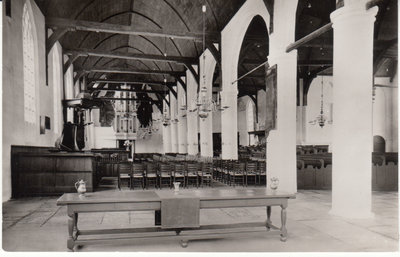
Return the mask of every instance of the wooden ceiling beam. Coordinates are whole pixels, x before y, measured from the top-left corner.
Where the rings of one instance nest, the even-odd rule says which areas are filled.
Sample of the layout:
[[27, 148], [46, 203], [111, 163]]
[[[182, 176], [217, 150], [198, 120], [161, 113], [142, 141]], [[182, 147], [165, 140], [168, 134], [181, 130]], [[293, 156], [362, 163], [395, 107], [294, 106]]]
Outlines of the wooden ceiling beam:
[[111, 101], [113, 100], [128, 101], [138, 101], [142, 102], [142, 101], [146, 102], [150, 102], [154, 103], [158, 102], [158, 100], [148, 99], [131, 98], [126, 98], [110, 97], [100, 97], [96, 98], [93, 98], [93, 100]]
[[293, 50], [298, 48], [304, 44], [314, 39], [319, 37], [319, 36], [332, 29], [332, 27], [333, 23], [329, 23], [325, 25], [316, 30], [293, 43], [292, 43], [286, 48], [286, 52], [288, 53]]
[[[176, 71], [156, 70], [140, 70], [136, 69], [116, 68], [103, 68], [105, 69], [99, 68], [90, 68], [86, 69], [82, 69], [81, 71], [87, 73], [95, 72], [98, 73], [107, 73], [128, 74], [142, 74], [157, 75], [161, 75], [180, 76], [185, 76], [186, 74], [185, 72], [181, 71]], [[81, 70], [77, 70], [78, 72]]]
[[133, 60], [143, 60], [154, 61], [171, 62], [183, 64], [197, 64], [199, 59], [190, 57], [168, 56], [158, 55], [144, 54], [138, 54], [125, 52], [125, 53], [120, 52], [116, 52], [104, 51], [92, 49], [65, 49], [64, 52], [65, 54], [75, 56], [81, 56], [85, 57], [90, 56], [110, 58], [124, 59]]
[[93, 79], [93, 80], [89, 82], [89, 84], [98, 83], [118, 84], [141, 84], [156, 85], [160, 85], [169, 84], [174, 85], [177, 83], [173, 82], [167, 82], [151, 80], [140, 80], [134, 79], [136, 80], [112, 79]]
[[[59, 18], [46, 18], [46, 26], [55, 29], [64, 28], [70, 31], [82, 31], [97, 32], [110, 33], [132, 35], [155, 37], [167, 37], [175, 39], [182, 39], [199, 41], [201, 42], [203, 38], [203, 32], [186, 32], [161, 30], [157, 30], [144, 28], [134, 28], [130, 26], [124, 25], [107, 23], [78, 20]], [[210, 32], [205, 32], [206, 40], [214, 42], [220, 42], [220, 32], [212, 32], [208, 31]]]
[[144, 90], [130, 89], [112, 88], [98, 88], [100, 89], [94, 88], [92, 88], [88, 90], [91, 91], [110, 91], [127, 92], [144, 93], [164, 94], [166, 94], [166, 91], [158, 90]]

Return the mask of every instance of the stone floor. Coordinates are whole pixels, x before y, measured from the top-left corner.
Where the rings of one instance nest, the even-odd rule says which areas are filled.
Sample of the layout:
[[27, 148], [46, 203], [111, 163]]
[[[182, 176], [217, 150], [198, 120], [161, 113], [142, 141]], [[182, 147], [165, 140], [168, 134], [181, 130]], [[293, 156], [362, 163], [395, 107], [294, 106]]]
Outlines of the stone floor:
[[[397, 192], [373, 192], [373, 202], [372, 209], [376, 216], [372, 219], [346, 219], [328, 214], [331, 207], [331, 191], [322, 191], [300, 190], [296, 199], [290, 200], [287, 219], [288, 237], [287, 242], [281, 242], [277, 234], [273, 235], [268, 233], [245, 237], [238, 235], [237, 237], [214, 240], [202, 240], [190, 241], [188, 248], [181, 248], [177, 240], [159, 241], [150, 240], [146, 242], [134, 243], [127, 245], [92, 245], [83, 247], [77, 250], [83, 252], [101, 251], [168, 252], [303, 252], [397, 252], [399, 248], [398, 198]], [[66, 207], [56, 206], [57, 197], [37, 197], [14, 200], [3, 203], [3, 209], [2, 246], [5, 251], [67, 251], [66, 245], [67, 237], [67, 222]], [[82, 228], [135, 227], [154, 225], [154, 212], [116, 212], [110, 213], [80, 214], [78, 226]], [[217, 209], [201, 210], [200, 224], [216, 224], [255, 221], [264, 221], [266, 214], [265, 208]], [[274, 207], [272, 211], [272, 220], [274, 224], [280, 226], [280, 208]]]

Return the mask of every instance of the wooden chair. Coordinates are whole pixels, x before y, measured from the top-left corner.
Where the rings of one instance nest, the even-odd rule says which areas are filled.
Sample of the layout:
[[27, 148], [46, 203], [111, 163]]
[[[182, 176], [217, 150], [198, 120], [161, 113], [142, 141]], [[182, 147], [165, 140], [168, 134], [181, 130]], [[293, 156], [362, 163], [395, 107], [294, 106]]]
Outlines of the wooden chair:
[[134, 185], [136, 181], [139, 181], [143, 190], [145, 187], [145, 178], [144, 174], [145, 170], [144, 169], [144, 165], [141, 163], [133, 163], [131, 181], [131, 189], [134, 189]]
[[218, 159], [214, 159], [213, 162], [213, 178], [214, 180], [218, 180], [219, 179], [219, 175], [221, 168], [222, 160]]
[[201, 187], [203, 187], [204, 184], [207, 184], [212, 187], [213, 168], [213, 163], [209, 162], [203, 162], [202, 165], [201, 170], [199, 174]]
[[233, 160], [222, 160], [221, 170], [220, 175], [220, 181], [221, 181], [226, 184], [230, 184], [229, 178], [230, 180], [229, 173], [232, 169]]
[[250, 184], [251, 184], [255, 185], [257, 181], [257, 162], [252, 162], [250, 161], [246, 163], [246, 178], [245, 180], [246, 186]]
[[159, 185], [161, 189], [163, 185], [168, 185], [171, 189], [172, 185], [172, 174], [171, 165], [166, 163], [161, 163], [160, 162], [158, 175], [159, 179]]
[[258, 175], [258, 183], [261, 185], [266, 185], [266, 162], [264, 161], [259, 161], [258, 164], [257, 177]]
[[233, 162], [232, 164], [232, 168], [228, 173], [229, 186], [233, 184], [233, 186], [240, 185], [240, 183], [243, 187], [245, 184], [245, 163], [241, 162]]
[[157, 171], [157, 167], [155, 163], [148, 163], [146, 166], [145, 183], [145, 188], [147, 188], [153, 183], [156, 189], [158, 186], [158, 180]]
[[175, 163], [174, 166], [174, 171], [172, 175], [173, 177], [173, 182], [181, 182], [181, 186], [184, 187], [186, 187], [185, 172], [185, 168], [184, 164], [179, 163]]
[[191, 182], [195, 182], [196, 184], [197, 189], [198, 187], [199, 182], [198, 177], [199, 177], [198, 175], [199, 167], [198, 163], [194, 162], [189, 162], [191, 163], [187, 163], [185, 178], [186, 178], [186, 183], [187, 187], [190, 183]]
[[121, 189], [121, 184], [122, 180], [126, 180], [125, 179], [129, 181], [128, 185], [131, 189], [132, 183], [131, 179], [132, 173], [132, 163], [127, 161], [120, 161], [118, 164], [118, 187], [120, 191]]

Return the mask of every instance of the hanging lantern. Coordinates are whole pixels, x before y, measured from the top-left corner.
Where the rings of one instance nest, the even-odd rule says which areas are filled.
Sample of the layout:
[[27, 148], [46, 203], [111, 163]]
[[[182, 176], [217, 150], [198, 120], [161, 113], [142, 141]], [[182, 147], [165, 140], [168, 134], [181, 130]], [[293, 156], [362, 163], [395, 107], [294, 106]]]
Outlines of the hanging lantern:
[[323, 87], [324, 87], [323, 80], [323, 75], [321, 78], [321, 98], [320, 113], [316, 118], [315, 120], [308, 122], [313, 125], [317, 124], [322, 128], [324, 127], [326, 120], [326, 118], [324, 114], [324, 110]]

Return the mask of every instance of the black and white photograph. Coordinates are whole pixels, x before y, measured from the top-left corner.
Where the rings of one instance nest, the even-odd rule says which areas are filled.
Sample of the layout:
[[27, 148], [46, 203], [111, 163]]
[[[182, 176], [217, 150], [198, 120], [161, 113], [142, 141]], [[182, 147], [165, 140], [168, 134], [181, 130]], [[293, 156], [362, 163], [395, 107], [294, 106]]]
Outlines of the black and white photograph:
[[399, 254], [398, 143], [398, 0], [1, 0], [0, 42], [2, 139], [2, 218], [1, 255], [28, 254], [33, 255], [76, 252], [90, 254], [150, 254], [167, 256], [171, 254], [227, 256], [242, 254], [293, 256], [356, 254], [390, 256]]

